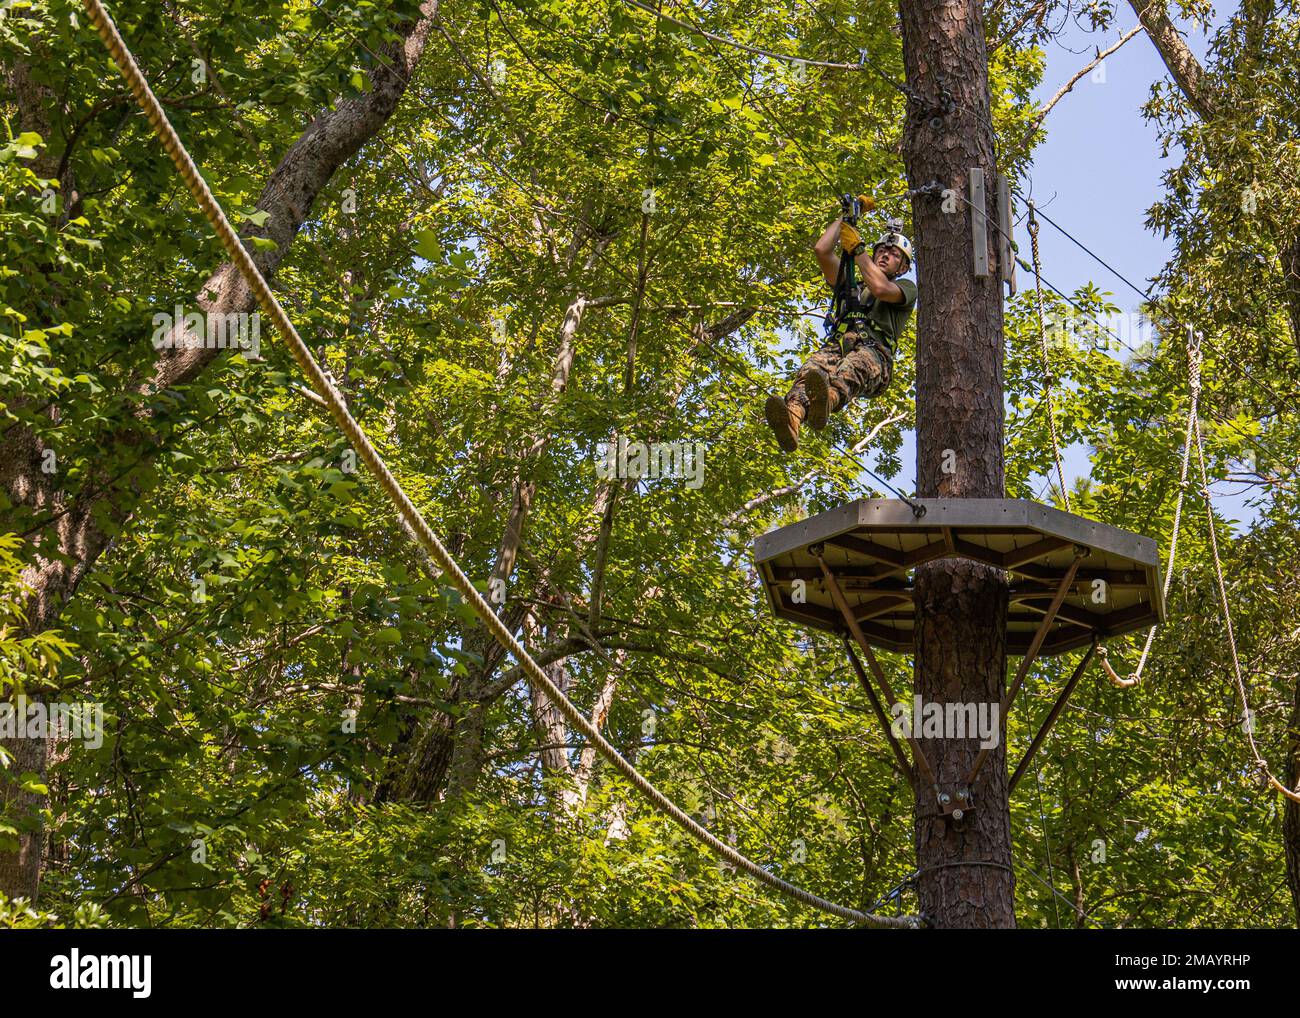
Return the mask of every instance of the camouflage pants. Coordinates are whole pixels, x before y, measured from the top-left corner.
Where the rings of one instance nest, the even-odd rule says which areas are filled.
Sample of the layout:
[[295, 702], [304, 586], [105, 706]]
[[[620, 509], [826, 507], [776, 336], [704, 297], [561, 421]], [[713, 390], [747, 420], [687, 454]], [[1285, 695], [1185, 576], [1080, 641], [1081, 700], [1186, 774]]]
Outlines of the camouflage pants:
[[801, 367], [786, 398], [786, 402], [797, 401], [807, 408], [808, 402], [804, 384], [807, 374], [814, 368], [819, 368], [827, 374], [830, 386], [838, 392], [840, 409], [855, 396], [875, 396], [886, 388], [892, 376], [892, 366], [887, 356], [879, 350], [873, 337], [863, 332], [849, 332], [844, 336], [844, 347], [850, 351], [843, 355], [839, 337], [833, 336], [808, 358]]

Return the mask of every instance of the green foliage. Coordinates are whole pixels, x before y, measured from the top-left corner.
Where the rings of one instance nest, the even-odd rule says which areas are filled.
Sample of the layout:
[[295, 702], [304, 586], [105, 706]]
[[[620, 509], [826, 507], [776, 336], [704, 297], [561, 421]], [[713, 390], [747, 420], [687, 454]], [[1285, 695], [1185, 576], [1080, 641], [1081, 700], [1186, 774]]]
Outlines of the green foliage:
[[[856, 907], [910, 912], [909, 895], [875, 906], [912, 871], [911, 801], [837, 645], [774, 622], [748, 558], [757, 533], [872, 491], [854, 463], [814, 436], [791, 458], [778, 454], [758, 410], [819, 339], [812, 310], [826, 296], [809, 251], [844, 190], [900, 193], [903, 96], [874, 74], [802, 68], [723, 47], [608, 0], [475, 5], [452, 0], [397, 114], [328, 181], [275, 277], [276, 293], [417, 505], [486, 593], [511, 506], [527, 492], [532, 506], [499, 612], [534, 647], [578, 644], [550, 668], [584, 711], [608, 704], [601, 726], [615, 746], [709, 828], [785, 878]], [[0, 546], [0, 684], [46, 680], [105, 709], [104, 744], [64, 746], [48, 773], [51, 831], [40, 909], [0, 904], [1, 925], [294, 926], [818, 926], [833, 922], [726, 871], [548, 718], [460, 598], [430, 575], [333, 425], [297, 390], [297, 370], [267, 326], [260, 360], [226, 353], [190, 385], [150, 390], [152, 316], [194, 302], [222, 255], [70, 0], [50, 0], [0, 24], [7, 53], [35, 55], [35, 81], [59, 96], [46, 138], [21, 129], [17, 98], [1, 96], [0, 195], [0, 427], [24, 428], [55, 452], [62, 505], [95, 504], [108, 543], [50, 631], [25, 633], [21, 568], [57, 550], [57, 509], [4, 505]], [[1025, 925], [1073, 923], [1039, 878], [1080, 894], [1092, 925], [1280, 924], [1278, 804], [1257, 792], [1241, 744], [1199, 505], [1187, 509], [1172, 611], [1138, 692], [1086, 685], [1058, 725], [1035, 783], [1015, 802], [1018, 911]], [[262, 184], [319, 110], [368, 90], [379, 52], [414, 5], [221, 2], [166, 16], [118, 4], [121, 28], [231, 219], [251, 233], [267, 226]], [[1169, 540], [1186, 394], [1179, 342], [1116, 359], [1079, 325], [1050, 351], [1063, 439], [1093, 446], [1093, 475], [1072, 494], [1077, 512]], [[1272, 622], [1296, 617], [1294, 492], [1284, 489], [1230, 554], [1241, 642], [1269, 683], [1259, 717], [1276, 759], [1297, 647]], [[810, 4], [723, 4], [690, 14], [712, 32], [801, 56], [853, 62], [858, 45], [901, 77], [894, 9]], [[1051, 467], [1033, 293], [1021, 293], [1007, 311], [1008, 494], [1036, 498]], [[1219, 344], [1207, 364], [1209, 450], [1217, 472], [1259, 443], [1295, 452], [1294, 419], [1261, 418]], [[905, 336], [891, 392], [835, 418], [830, 437], [848, 446], [872, 432], [875, 462], [898, 485], [904, 429], [912, 424], [915, 338]], [[700, 486], [667, 477], [607, 488], [595, 470], [600, 447], [613, 435], [704, 445]], [[991, 66], [1000, 147], [1014, 150], [1031, 129], [1042, 51], [1006, 44]], [[1072, 661], [1036, 668], [1010, 736], [1020, 748]], [[1290, 361], [1263, 356], [1269, 319], [1220, 323], [1244, 341], [1250, 367], [1282, 386]], [[123, 512], [107, 512], [90, 478], [111, 478]], [[1073, 297], [1092, 316], [1114, 310], [1091, 286]], [[884, 654], [892, 682], [906, 687], [908, 662]], [[587, 644], [588, 619], [614, 663]], [[753, 312], [708, 336], [741, 305]], [[570, 349], [560, 337], [580, 310]]]
[[23, 899], [10, 899], [0, 893], [0, 929], [14, 930], [19, 929], [93, 929], [104, 928], [109, 925], [104, 914], [97, 904], [90, 902], [83, 903], [71, 913], [71, 918], [66, 920], [54, 912], [36, 908]]
[[19, 554], [23, 541], [16, 534], [0, 534], [0, 696], [7, 698], [25, 690], [28, 682], [56, 677], [60, 660], [71, 655], [76, 648], [61, 637], [57, 630], [47, 630], [23, 636], [27, 627], [23, 604], [28, 589], [21, 581], [22, 564]]

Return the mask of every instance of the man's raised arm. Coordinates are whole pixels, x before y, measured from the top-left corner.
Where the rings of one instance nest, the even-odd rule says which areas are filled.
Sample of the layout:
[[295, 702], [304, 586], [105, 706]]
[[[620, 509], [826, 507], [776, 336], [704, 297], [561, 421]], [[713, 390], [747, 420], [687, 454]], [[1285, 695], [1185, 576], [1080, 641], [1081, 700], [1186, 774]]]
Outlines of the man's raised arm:
[[906, 299], [902, 290], [873, 259], [872, 255], [865, 250], [858, 254], [855, 260], [865, 284], [876, 299], [886, 303], [903, 303]]
[[830, 223], [824, 232], [814, 245], [814, 251], [826, 281], [831, 287], [835, 287], [838, 281], [839, 261], [835, 255], [834, 249], [839, 237], [840, 219], [837, 218]]

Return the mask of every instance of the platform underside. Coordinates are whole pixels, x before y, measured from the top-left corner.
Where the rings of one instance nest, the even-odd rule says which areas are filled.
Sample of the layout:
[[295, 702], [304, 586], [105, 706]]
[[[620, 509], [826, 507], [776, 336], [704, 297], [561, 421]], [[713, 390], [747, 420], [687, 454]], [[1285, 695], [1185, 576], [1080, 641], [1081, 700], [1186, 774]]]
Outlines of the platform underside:
[[919, 499], [926, 512], [920, 517], [902, 500], [863, 499], [762, 535], [755, 541], [755, 558], [775, 614], [806, 626], [840, 633], [846, 622], [835, 606], [811, 546], [822, 545], [824, 560], [833, 572], [864, 634], [873, 645], [900, 652], [913, 648], [913, 570], [920, 564], [947, 557], [965, 557], [1007, 570], [1010, 592], [1006, 634], [1008, 653], [1024, 654], [1078, 551], [1086, 552], [1039, 653], [1055, 654], [1153, 625], [1164, 618], [1157, 544], [1149, 538], [1023, 499]]

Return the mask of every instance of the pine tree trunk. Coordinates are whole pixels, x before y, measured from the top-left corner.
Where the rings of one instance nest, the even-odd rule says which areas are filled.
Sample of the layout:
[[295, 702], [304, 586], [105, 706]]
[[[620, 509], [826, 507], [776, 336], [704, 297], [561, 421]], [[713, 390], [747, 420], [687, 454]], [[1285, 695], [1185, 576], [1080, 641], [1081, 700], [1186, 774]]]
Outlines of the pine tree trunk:
[[[948, 213], [940, 197], [921, 195], [913, 203], [920, 299], [917, 314], [917, 493], [923, 497], [1003, 498], [1003, 410], [1002, 299], [991, 244], [991, 276], [974, 276], [969, 206], [959, 199]], [[969, 168], [981, 167], [990, 185], [995, 171], [985, 47], [980, 5], [972, 0], [900, 0], [906, 81], [918, 98], [911, 100], [903, 153], [912, 188], [937, 181], [967, 197]], [[1000, 718], [1000, 739], [972, 788], [975, 811], [958, 824], [942, 818], [933, 788], [917, 787], [915, 828], [921, 909], [938, 928], [1007, 928], [1015, 926], [1004, 724]], [[927, 702], [998, 703], [1005, 687], [1007, 583], [1001, 570], [967, 560], [943, 559], [918, 568], [914, 585], [917, 620], [914, 689]], [[963, 786], [980, 747], [976, 739], [921, 739], [942, 790], [952, 795]], [[945, 87], [956, 104], [945, 115], [940, 98]]]
[[[1286, 862], [1287, 881], [1296, 915], [1296, 924], [1300, 929], [1300, 805], [1288, 799], [1283, 804], [1283, 844]], [[1293, 704], [1286, 741], [1286, 767], [1284, 777], [1289, 787], [1295, 789], [1300, 781], [1300, 681], [1295, 688]]]

